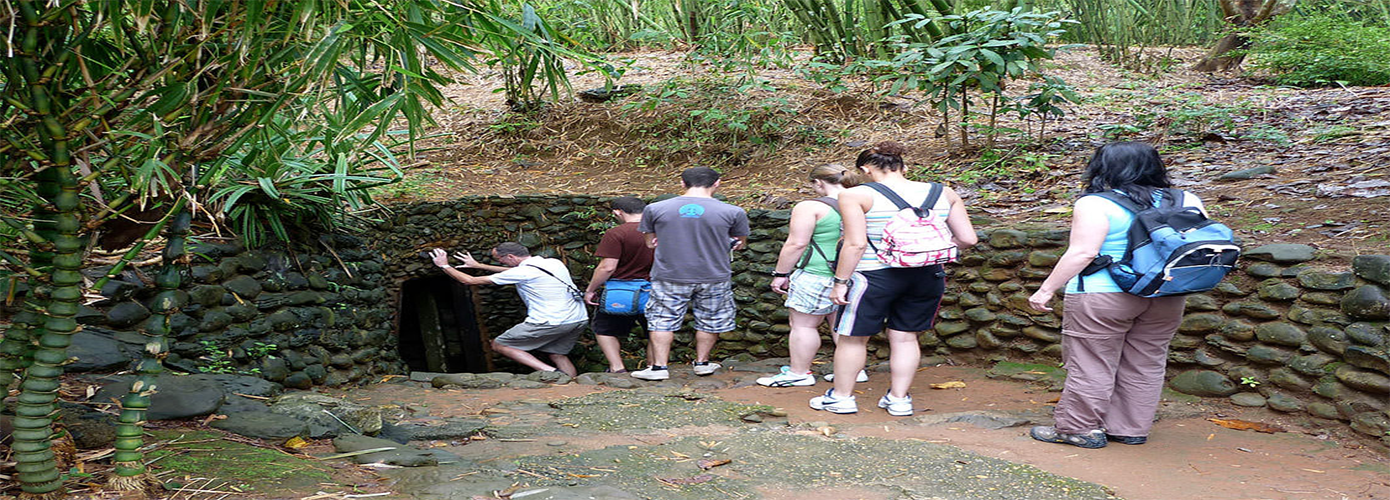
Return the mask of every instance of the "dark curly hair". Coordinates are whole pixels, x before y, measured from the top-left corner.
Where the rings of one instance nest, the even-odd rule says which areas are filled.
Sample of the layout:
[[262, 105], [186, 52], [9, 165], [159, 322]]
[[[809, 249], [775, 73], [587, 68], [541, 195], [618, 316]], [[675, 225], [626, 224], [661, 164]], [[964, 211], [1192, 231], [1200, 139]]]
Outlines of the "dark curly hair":
[[905, 148], [894, 141], [886, 141], [875, 144], [872, 148], [862, 151], [858, 156], [855, 164], [857, 168], [867, 164], [873, 165], [885, 171], [900, 171], [904, 169], [904, 164], [902, 158]]

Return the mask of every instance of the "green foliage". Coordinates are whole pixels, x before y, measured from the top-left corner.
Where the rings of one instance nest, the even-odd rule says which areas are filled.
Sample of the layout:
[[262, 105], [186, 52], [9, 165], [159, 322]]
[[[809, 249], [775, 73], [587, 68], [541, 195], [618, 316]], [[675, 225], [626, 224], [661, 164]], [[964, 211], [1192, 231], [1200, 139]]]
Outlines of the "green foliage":
[[[1245, 122], [1248, 117], [1260, 111], [1249, 100], [1242, 100], [1231, 103], [1213, 102], [1201, 93], [1188, 91], [1180, 86], [1140, 91], [1126, 91], [1112, 92], [1096, 97], [1093, 102], [1103, 103], [1113, 109], [1126, 109], [1133, 118], [1132, 123], [1103, 124], [1099, 126], [1103, 136], [1112, 139], [1149, 133], [1196, 141], [1208, 134], [1233, 134], [1236, 130], [1237, 124]], [[1287, 140], [1287, 135], [1277, 129], [1265, 128], [1252, 128], [1246, 135], [1253, 139], [1276, 141]]]
[[1222, 13], [1217, 3], [1209, 0], [1131, 0], [1122, 2], [1109, 0], [1065, 0], [1069, 8], [1080, 22], [1079, 29], [1071, 30], [1066, 38], [1073, 41], [1089, 43], [1095, 46], [1103, 59], [1130, 70], [1148, 73], [1157, 73], [1170, 69], [1178, 62], [1171, 55], [1171, 47], [1181, 45], [1203, 45], [1215, 39], [1223, 28]]
[[677, 0], [677, 4], [689, 3], [701, 6], [698, 29], [691, 29], [687, 36], [691, 36], [694, 49], [689, 54], [690, 61], [710, 64], [715, 69], [726, 71], [741, 71], [751, 74], [756, 68], [789, 67], [793, 58], [792, 48], [800, 42], [799, 37], [794, 33], [785, 29], [778, 29], [779, 23], [769, 21], [787, 14], [777, 8], [779, 4], [770, 0], [749, 1], [739, 0], [701, 0], [697, 2], [681, 2]]
[[[539, 109], [547, 99], [553, 100], [572, 91], [564, 65], [566, 59], [574, 60], [588, 68], [599, 71], [611, 80], [619, 75], [619, 71], [601, 58], [580, 49], [575, 41], [554, 30], [530, 3], [522, 3], [518, 21], [497, 15], [475, 16], [469, 19], [475, 28], [495, 35], [482, 37], [478, 40], [491, 56], [487, 61], [489, 65], [500, 69], [504, 78], [504, 91], [507, 104], [512, 110], [526, 112]], [[488, 12], [500, 12], [504, 9], [496, 0], [492, 0]]]
[[727, 78], [703, 78], [697, 79], [677, 78], [647, 89], [641, 99], [633, 99], [621, 107], [638, 125], [633, 130], [638, 135], [664, 137], [667, 143], [681, 143], [673, 139], [678, 137], [687, 141], [683, 146], [698, 146], [709, 143], [717, 143], [735, 147], [742, 143], [767, 146], [774, 145], [783, 139], [783, 132], [795, 117], [798, 109], [787, 97], [778, 96], [766, 81], [741, 83]]
[[[861, 57], [873, 57], [882, 58], [891, 56], [889, 39], [909, 40], [914, 43], [926, 43], [951, 32], [933, 20], [954, 13], [956, 9], [946, 0], [901, 0], [896, 3], [891, 0], [840, 0], [783, 0], [786, 6], [806, 30], [807, 36], [815, 47], [818, 61], [835, 65], [849, 63]], [[905, 19], [919, 22], [904, 23]]]
[[[240, 368], [232, 349], [224, 347], [218, 342], [210, 340], [200, 340], [199, 344], [203, 346], [204, 354], [198, 358], [204, 363], [197, 367], [200, 372], [205, 373], [256, 375], [260, 374], [260, 369], [256, 367], [245, 369]], [[245, 363], [253, 364], [262, 359], [273, 358], [272, 354], [276, 352], [278, 348], [277, 344], [254, 341], [251, 345], [243, 347]]]
[[1266, 26], [1251, 31], [1252, 46], [1247, 51], [1254, 57], [1253, 66], [1273, 72], [1273, 79], [1277, 84], [1303, 87], [1314, 87], [1340, 84], [1345, 85], [1375, 86], [1390, 84], [1390, 61], [1386, 56], [1390, 51], [1390, 26], [1371, 26], [1322, 14], [1307, 16], [1287, 15]]
[[248, 246], [255, 247], [272, 240], [288, 242], [294, 230], [332, 229], [342, 224], [354, 225], [357, 214], [373, 205], [372, 188], [398, 182], [403, 176], [397, 154], [408, 142], [403, 133], [389, 134], [368, 143], [368, 134], [340, 134], [338, 121], [298, 124], [278, 120], [252, 134], [245, 148], [215, 162], [204, 180], [211, 188], [206, 200], [225, 214], [227, 222]]
[[895, 43], [898, 52], [890, 59], [865, 61], [863, 66], [874, 75], [875, 82], [887, 83], [889, 94], [920, 89], [948, 124], [953, 113], [960, 130], [960, 145], [968, 147], [972, 97], [969, 93], [976, 92], [985, 98], [989, 108], [988, 141], [991, 148], [997, 134], [995, 122], [999, 113], [1011, 111], [1025, 115], [1060, 116], [1062, 109], [1057, 104], [1073, 99], [1075, 94], [1058, 78], [1046, 79], [1037, 93], [1027, 97], [1023, 102], [1009, 102], [1003, 94], [1008, 81], [1039, 72], [1043, 61], [1054, 57], [1056, 49], [1047, 44], [1064, 33], [1062, 26], [1070, 21], [1060, 20], [1058, 12], [1038, 13], [1015, 9], [1011, 11], [979, 10], [932, 20], [910, 15], [897, 23], [922, 26], [935, 21], [955, 33], [930, 43], [921, 43], [899, 38]]

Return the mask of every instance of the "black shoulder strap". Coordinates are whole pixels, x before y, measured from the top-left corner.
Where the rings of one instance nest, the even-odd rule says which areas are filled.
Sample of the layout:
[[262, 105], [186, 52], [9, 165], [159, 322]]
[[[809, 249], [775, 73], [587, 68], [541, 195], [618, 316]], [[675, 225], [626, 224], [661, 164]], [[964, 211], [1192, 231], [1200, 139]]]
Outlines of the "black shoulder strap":
[[1127, 210], [1136, 214], [1149, 208], [1140, 206], [1127, 196], [1111, 190], [1088, 194], [1091, 196], [1097, 196], [1114, 202]]
[[815, 198], [811, 200], [823, 203], [831, 207], [831, 209], [838, 213], [839, 209], [838, 199], [833, 197], [826, 196]]
[[1168, 197], [1172, 200], [1171, 205], [1166, 206], [1183, 207], [1184, 205], [1186, 194], [1184, 190], [1177, 188], [1168, 188], [1164, 190], [1169, 196]]
[[944, 190], [943, 186], [938, 183], [930, 183], [930, 190], [928, 195], [922, 206], [918, 208], [914, 208], [909, 204], [900, 196], [892, 190], [880, 183], [874, 182], [862, 184], [879, 192], [897, 206], [899, 210], [912, 208], [918, 217], [925, 217], [935, 205]]
[[[812, 199], [811, 201], [815, 201], [823, 203], [831, 207], [831, 209], [838, 213], [839, 209], [838, 199], [831, 197], [825, 196]], [[809, 242], [810, 248], [828, 262], [832, 262], [819, 246], [813, 238]], [[801, 269], [808, 265], [812, 255], [810, 252], [804, 252], [802, 257], [796, 267], [797, 269]]]
[[532, 267], [537, 269], [550, 276], [563, 284], [568, 288], [574, 291], [578, 291], [577, 287], [562, 279], [553, 273], [539, 266], [532, 264], [525, 264], [525, 266]]

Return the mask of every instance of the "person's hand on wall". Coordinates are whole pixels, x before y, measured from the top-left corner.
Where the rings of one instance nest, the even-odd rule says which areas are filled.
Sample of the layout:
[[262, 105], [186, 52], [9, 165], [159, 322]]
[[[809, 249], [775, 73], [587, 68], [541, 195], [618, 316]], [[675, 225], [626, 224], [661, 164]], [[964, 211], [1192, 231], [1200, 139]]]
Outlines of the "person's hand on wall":
[[463, 267], [468, 268], [477, 268], [478, 262], [467, 252], [465, 251], [455, 252], [454, 257], [460, 259], [463, 263]]
[[430, 250], [431, 261], [437, 266], [442, 268], [449, 267], [448, 257], [447, 252], [442, 249], [437, 248]]
[[1042, 289], [1040, 289], [1028, 298], [1028, 304], [1035, 310], [1045, 312], [1049, 312], [1054, 309], [1047, 304], [1053, 299], [1055, 291]]

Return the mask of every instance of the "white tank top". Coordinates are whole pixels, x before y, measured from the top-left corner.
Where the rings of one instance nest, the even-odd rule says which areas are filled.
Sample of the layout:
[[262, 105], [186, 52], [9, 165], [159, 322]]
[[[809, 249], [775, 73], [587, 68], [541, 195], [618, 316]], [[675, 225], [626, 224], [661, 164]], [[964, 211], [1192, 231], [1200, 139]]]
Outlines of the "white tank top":
[[[887, 222], [901, 210], [893, 202], [873, 188], [865, 186], [856, 186], [850, 190], [872, 195], [873, 203], [872, 207], [866, 214], [866, 234], [871, 246], [865, 249], [863, 256], [856, 267], [856, 271], [867, 271], [890, 268], [879, 260], [873, 248], [882, 248], [882, 231]], [[891, 189], [913, 207], [920, 206], [925, 200], [930, 191], [931, 183], [911, 182], [908, 186]], [[938, 218], [944, 223], [950, 209], [950, 202], [944, 191], [932, 208], [932, 215]]]

